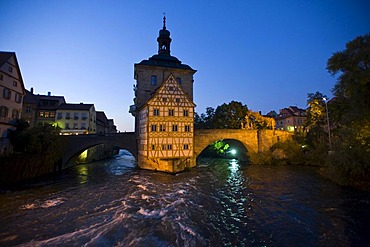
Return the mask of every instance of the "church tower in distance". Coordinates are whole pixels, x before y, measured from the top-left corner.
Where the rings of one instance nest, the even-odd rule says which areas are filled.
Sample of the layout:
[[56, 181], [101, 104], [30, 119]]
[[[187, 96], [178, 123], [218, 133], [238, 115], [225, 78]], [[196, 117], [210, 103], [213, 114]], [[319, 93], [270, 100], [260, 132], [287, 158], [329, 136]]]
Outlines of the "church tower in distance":
[[166, 27], [166, 17], [163, 18], [163, 26], [159, 33], [157, 40], [158, 44], [158, 53], [148, 59], [134, 65], [134, 78], [137, 82], [134, 86], [134, 94], [135, 92], [134, 105], [130, 105], [130, 112], [135, 118], [135, 130], [138, 149], [138, 167], [145, 169], [154, 170], [172, 173], [176, 173], [196, 165], [196, 159], [194, 155], [194, 109], [195, 105], [193, 102], [193, 76], [196, 71], [173, 56], [172, 57], [170, 48], [171, 42], [170, 33]]

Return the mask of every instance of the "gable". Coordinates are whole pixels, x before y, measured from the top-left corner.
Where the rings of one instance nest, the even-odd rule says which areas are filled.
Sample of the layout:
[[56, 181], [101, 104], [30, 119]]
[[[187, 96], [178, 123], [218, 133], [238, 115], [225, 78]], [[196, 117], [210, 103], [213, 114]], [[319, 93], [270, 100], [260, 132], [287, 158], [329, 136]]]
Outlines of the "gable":
[[[193, 107], [196, 105], [190, 100], [185, 92], [182, 88], [180, 84], [176, 81], [172, 74], [170, 74], [170, 75], [161, 85], [156, 91], [154, 95], [150, 98], [146, 104], [147, 105], [155, 105], [159, 103], [160, 102], [169, 106], [178, 106], [180, 102], [182, 106]], [[166, 99], [166, 101], [163, 100]]]

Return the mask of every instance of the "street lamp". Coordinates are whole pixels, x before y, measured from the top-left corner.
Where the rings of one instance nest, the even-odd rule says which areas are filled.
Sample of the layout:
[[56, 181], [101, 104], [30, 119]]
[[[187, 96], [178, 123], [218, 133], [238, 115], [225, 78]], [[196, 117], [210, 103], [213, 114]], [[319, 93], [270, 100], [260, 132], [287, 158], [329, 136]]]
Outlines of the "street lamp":
[[325, 98], [323, 98], [324, 102], [325, 100], [326, 110], [327, 123], [328, 129], [329, 145], [329, 151], [331, 151], [331, 146], [332, 148], [331, 143], [331, 137], [330, 130], [329, 115], [328, 110], [327, 99]]

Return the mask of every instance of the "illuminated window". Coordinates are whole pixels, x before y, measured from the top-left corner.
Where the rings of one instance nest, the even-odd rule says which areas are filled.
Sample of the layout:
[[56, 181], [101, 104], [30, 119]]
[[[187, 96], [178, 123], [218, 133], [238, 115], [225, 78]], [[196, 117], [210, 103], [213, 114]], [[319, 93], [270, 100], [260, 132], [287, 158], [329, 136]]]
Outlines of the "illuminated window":
[[50, 118], [54, 118], [55, 116], [55, 112], [50, 112], [50, 116], [49, 114]]
[[154, 109], [154, 116], [159, 116], [159, 112], [160, 114], [159, 110], [160, 109]]
[[177, 132], [178, 130], [178, 125], [172, 125], [172, 130], [173, 132]]
[[42, 111], [39, 112], [39, 117], [44, 117], [44, 112]]
[[161, 124], [160, 127], [160, 131], [163, 132], [165, 131], [165, 124]]
[[156, 75], [152, 75], [151, 78], [151, 84], [152, 86], [156, 86], [157, 84], [157, 76]]
[[152, 126], [151, 124], [151, 131], [154, 131], [152, 132], [157, 131], [157, 125], [153, 124]]
[[174, 110], [173, 109], [169, 109], [169, 111], [168, 115], [170, 116], [174, 116]]
[[188, 116], [189, 115], [189, 111], [188, 110], [184, 110], [183, 113], [184, 116]]
[[184, 144], [184, 149], [187, 150], [189, 149], [189, 145], [188, 144]]
[[49, 112], [45, 112], [44, 115], [45, 118], [49, 118]]
[[190, 132], [190, 125], [185, 125], [185, 132]]

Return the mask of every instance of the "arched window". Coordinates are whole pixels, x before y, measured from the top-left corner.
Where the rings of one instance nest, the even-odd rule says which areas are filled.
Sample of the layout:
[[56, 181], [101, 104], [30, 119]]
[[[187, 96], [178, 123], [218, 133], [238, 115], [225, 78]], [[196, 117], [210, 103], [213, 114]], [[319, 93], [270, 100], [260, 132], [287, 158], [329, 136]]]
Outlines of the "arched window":
[[156, 75], [152, 75], [151, 78], [151, 84], [152, 86], [156, 86], [157, 84], [157, 76]]

